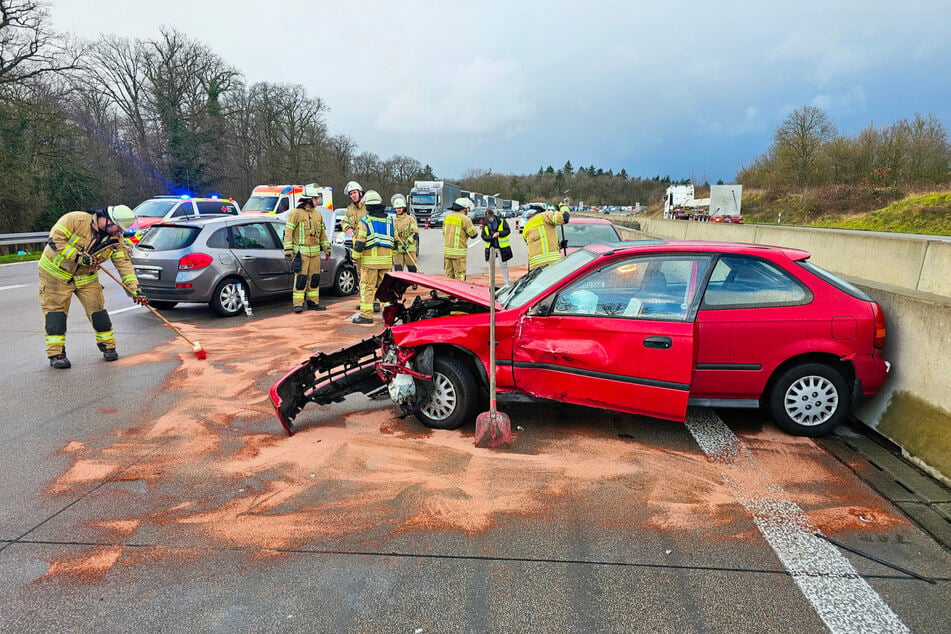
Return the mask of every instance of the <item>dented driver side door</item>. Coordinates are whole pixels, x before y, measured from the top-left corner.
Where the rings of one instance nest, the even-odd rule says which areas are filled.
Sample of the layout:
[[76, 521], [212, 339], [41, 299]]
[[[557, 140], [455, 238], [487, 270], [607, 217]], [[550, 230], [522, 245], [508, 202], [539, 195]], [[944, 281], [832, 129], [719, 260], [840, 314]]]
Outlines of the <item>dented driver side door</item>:
[[516, 329], [513, 353], [513, 376], [518, 390], [538, 397], [679, 421], [685, 419], [694, 359], [694, 322], [698, 292], [710, 259], [705, 256], [679, 255], [675, 257], [642, 257], [621, 261], [578, 280], [534, 306], [522, 318]]

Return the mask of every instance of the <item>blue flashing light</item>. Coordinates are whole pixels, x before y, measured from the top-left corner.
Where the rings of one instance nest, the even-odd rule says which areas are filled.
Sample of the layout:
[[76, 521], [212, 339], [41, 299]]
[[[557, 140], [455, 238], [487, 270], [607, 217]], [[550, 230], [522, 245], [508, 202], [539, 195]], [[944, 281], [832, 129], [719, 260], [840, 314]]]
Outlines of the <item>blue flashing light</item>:
[[182, 199], [187, 199], [191, 197], [186, 194], [184, 194], [179, 197]]
[[291, 192], [292, 190], [292, 186], [286, 186], [281, 192], [281, 194], [287, 194]]

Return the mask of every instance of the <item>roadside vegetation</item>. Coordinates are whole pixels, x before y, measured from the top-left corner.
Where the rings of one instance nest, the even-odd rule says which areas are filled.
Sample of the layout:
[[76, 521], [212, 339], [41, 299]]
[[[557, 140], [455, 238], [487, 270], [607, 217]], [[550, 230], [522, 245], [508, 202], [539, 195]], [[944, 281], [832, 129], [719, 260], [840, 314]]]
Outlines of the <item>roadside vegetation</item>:
[[[298, 84], [263, 82], [249, 84], [243, 74], [206, 45], [168, 27], [152, 39], [103, 37], [84, 42], [52, 31], [48, 0], [0, 0], [0, 59], [0, 233], [46, 231], [63, 212], [123, 203], [133, 206], [158, 194], [223, 195], [243, 200], [257, 184], [318, 182], [339, 187], [350, 179], [385, 193], [408, 192], [414, 180], [450, 179], [471, 190], [526, 202], [584, 201], [587, 205], [640, 205], [657, 214], [668, 185], [694, 183], [700, 198], [706, 183], [660, 175], [642, 177], [589, 164], [541, 165], [534, 174], [501, 174], [489, 169], [471, 169], [460, 178], [434, 174], [432, 168], [411, 157], [397, 155], [387, 159], [359, 149], [350, 136], [330, 131], [325, 118], [330, 105]], [[748, 221], [947, 234], [951, 155], [947, 132], [935, 116], [918, 114], [883, 128], [869, 127], [853, 137], [842, 136], [823, 109], [807, 105], [793, 110], [777, 129], [769, 149], [737, 173], [735, 181], [744, 185], [743, 214]]]
[[41, 252], [38, 251], [34, 252], [28, 252], [20, 254], [16, 253], [12, 254], [0, 255], [0, 264], [12, 263], [17, 262], [38, 260], [40, 258]]

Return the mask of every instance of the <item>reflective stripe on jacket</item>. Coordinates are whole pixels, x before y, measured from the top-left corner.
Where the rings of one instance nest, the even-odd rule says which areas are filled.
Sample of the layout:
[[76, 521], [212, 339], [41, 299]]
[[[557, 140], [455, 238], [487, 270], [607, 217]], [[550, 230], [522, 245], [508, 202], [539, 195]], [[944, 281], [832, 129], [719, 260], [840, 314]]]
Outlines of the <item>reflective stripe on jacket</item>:
[[138, 283], [129, 256], [129, 250], [122, 236], [105, 237], [93, 228], [95, 214], [83, 211], [74, 211], [61, 216], [51, 230], [49, 238], [38, 263], [39, 269], [50, 276], [65, 282], [71, 281], [79, 287], [98, 281], [97, 266], [81, 266], [77, 261], [84, 252], [93, 257], [99, 265], [110, 259], [121, 277], [122, 282], [134, 290], [138, 289]]
[[448, 258], [463, 258], [467, 256], [467, 237], [475, 237], [479, 234], [472, 221], [464, 211], [452, 211], [445, 217], [443, 229], [444, 239], [443, 255]]
[[528, 265], [529, 269], [553, 263], [561, 259], [561, 255], [556, 227], [566, 222], [565, 214], [560, 211], [547, 211], [537, 213], [527, 221], [522, 231], [527, 247], [529, 261]]
[[317, 209], [307, 210], [298, 207], [290, 213], [285, 225], [283, 246], [284, 250], [299, 253], [304, 256], [318, 256], [323, 252], [330, 252], [330, 244], [321, 212]]

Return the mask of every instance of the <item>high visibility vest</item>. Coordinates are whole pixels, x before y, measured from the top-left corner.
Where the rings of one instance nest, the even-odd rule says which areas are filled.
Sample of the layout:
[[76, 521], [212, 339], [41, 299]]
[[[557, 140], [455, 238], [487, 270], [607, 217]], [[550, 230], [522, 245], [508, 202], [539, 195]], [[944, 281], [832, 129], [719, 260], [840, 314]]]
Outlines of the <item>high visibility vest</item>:
[[355, 259], [359, 260], [362, 266], [372, 268], [392, 268], [392, 251], [394, 244], [394, 227], [392, 218], [388, 216], [382, 217], [371, 215], [366, 215], [360, 221], [357, 236], [354, 242], [355, 252]]

